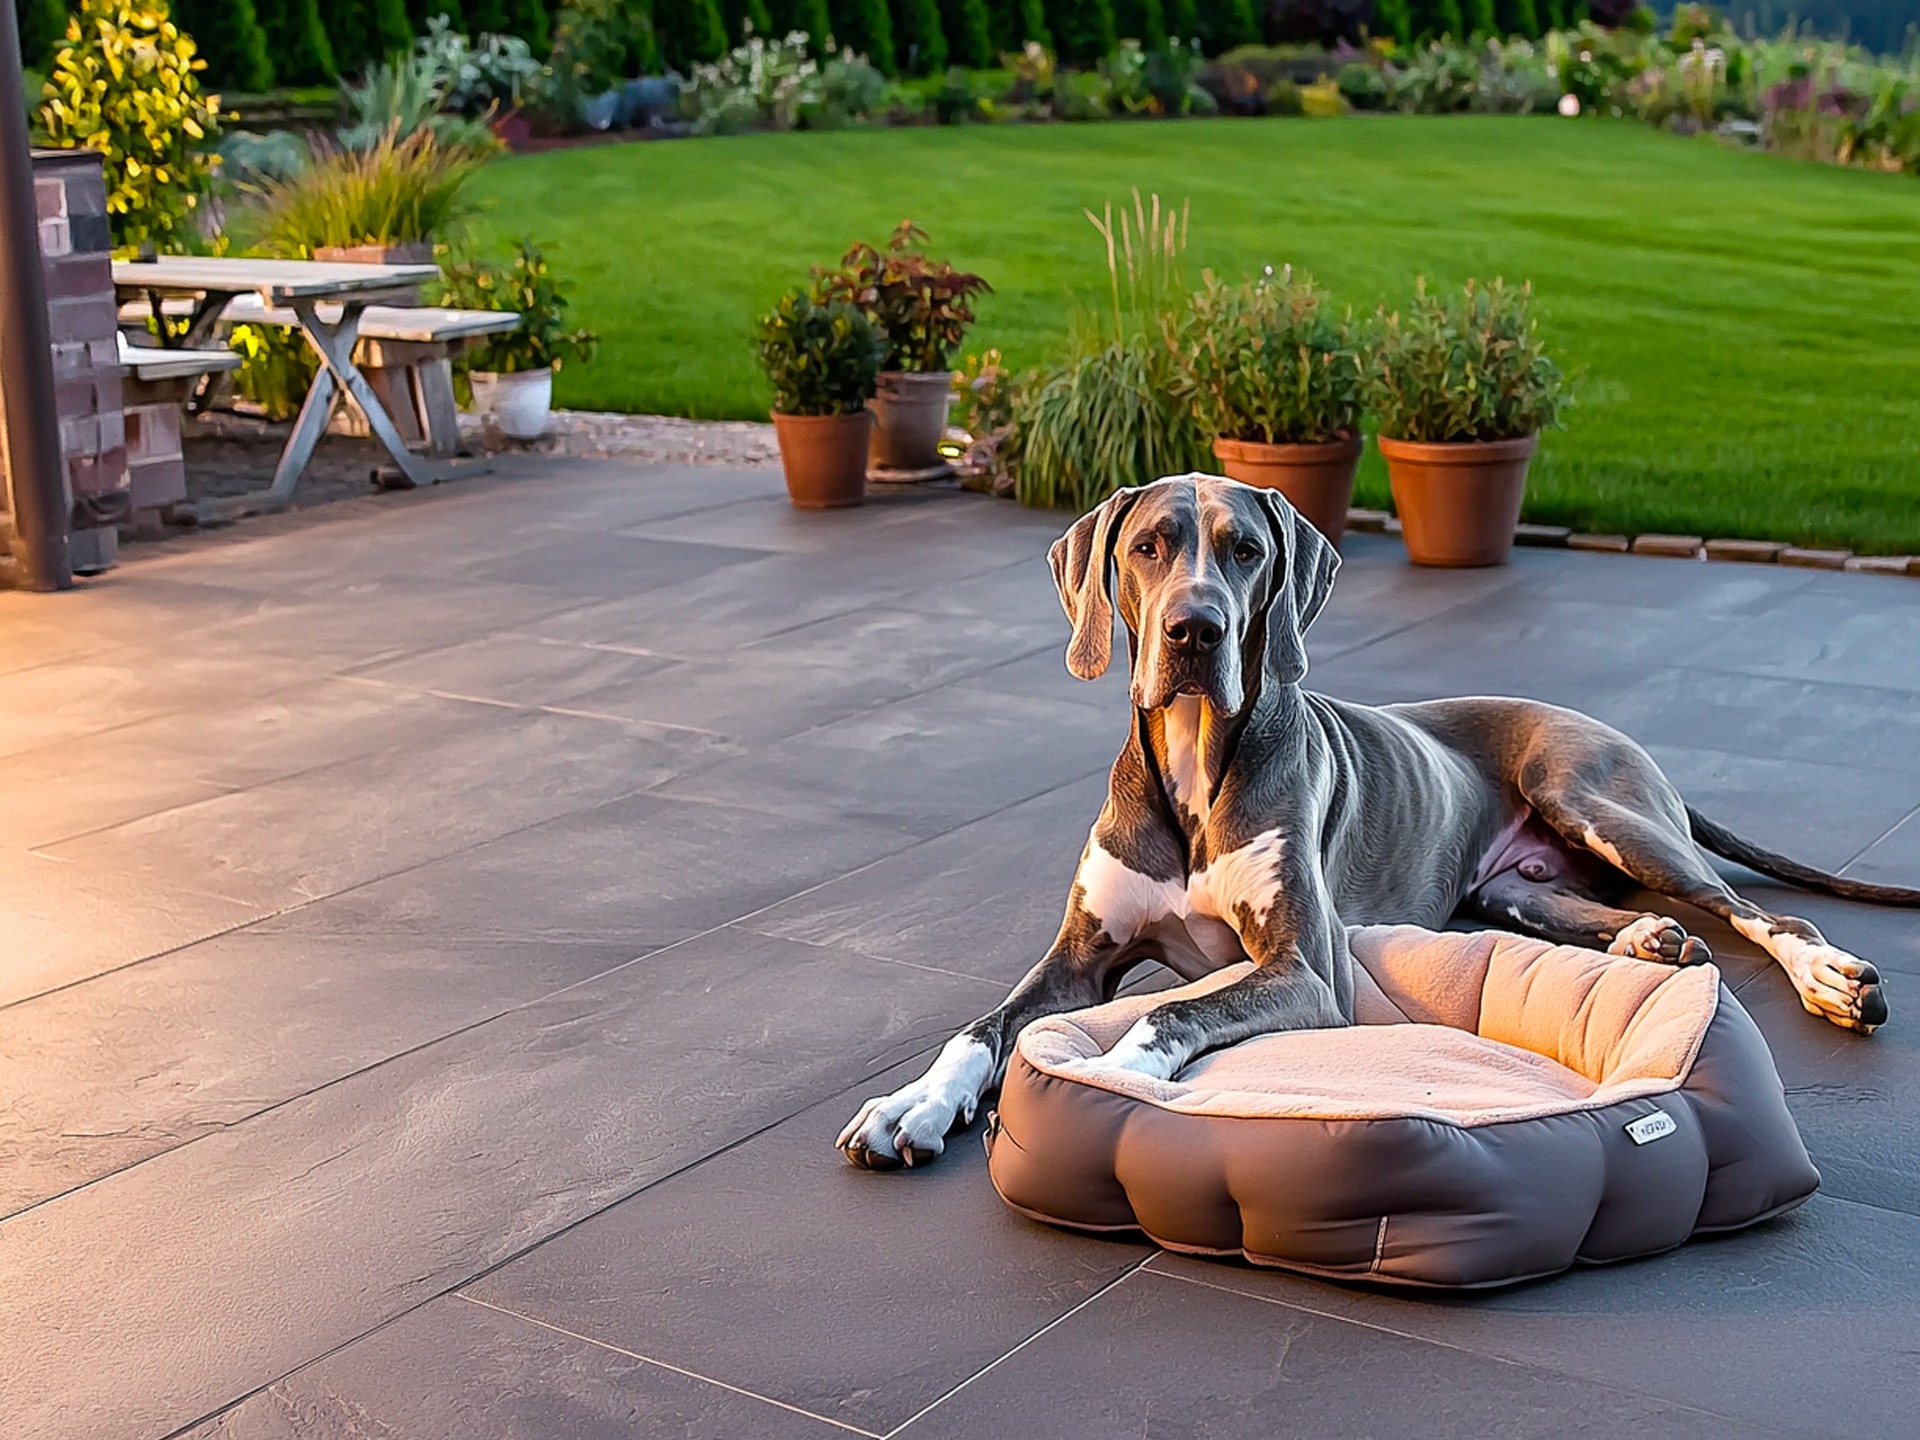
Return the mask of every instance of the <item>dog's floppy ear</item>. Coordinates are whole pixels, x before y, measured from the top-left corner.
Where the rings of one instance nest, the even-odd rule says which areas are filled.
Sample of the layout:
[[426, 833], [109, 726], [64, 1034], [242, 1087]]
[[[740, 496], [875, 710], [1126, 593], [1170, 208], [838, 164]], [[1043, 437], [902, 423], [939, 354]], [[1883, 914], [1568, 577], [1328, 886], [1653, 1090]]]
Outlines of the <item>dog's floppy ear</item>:
[[1103, 675], [1110, 662], [1113, 613], [1109, 590], [1114, 537], [1140, 492], [1138, 488], [1123, 488], [1075, 523], [1050, 549], [1049, 560], [1062, 605], [1074, 628], [1066, 653], [1067, 670], [1078, 679], [1092, 681]]
[[1265, 617], [1266, 639], [1265, 668], [1272, 681], [1282, 685], [1298, 683], [1308, 671], [1305, 636], [1330, 594], [1340, 562], [1339, 553], [1317, 528], [1274, 490], [1262, 489], [1259, 493], [1268, 513], [1275, 546], [1270, 594]]

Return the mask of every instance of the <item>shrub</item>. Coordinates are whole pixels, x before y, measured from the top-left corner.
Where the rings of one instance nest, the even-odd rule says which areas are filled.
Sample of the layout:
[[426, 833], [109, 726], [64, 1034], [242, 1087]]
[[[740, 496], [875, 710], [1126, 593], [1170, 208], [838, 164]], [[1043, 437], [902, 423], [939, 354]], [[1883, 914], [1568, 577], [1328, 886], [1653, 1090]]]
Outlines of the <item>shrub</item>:
[[238, 325], [232, 328], [229, 344], [242, 355], [242, 364], [232, 375], [236, 393], [257, 405], [268, 420], [289, 421], [297, 414], [311, 386], [320, 360], [299, 329], [266, 325]]
[[333, 79], [337, 66], [329, 37], [321, 17], [318, 0], [255, 0], [256, 13], [267, 38], [277, 81], [284, 85], [320, 85]]
[[1414, 26], [1409, 0], [1379, 0], [1375, 22], [1378, 33], [1384, 38], [1392, 40], [1397, 46], [1404, 47], [1413, 44]]
[[1387, 102], [1388, 87], [1384, 77], [1376, 66], [1364, 62], [1354, 61], [1342, 66], [1334, 77], [1339, 92], [1350, 106], [1357, 110], [1378, 110], [1384, 108]]
[[929, 237], [909, 219], [901, 221], [884, 252], [863, 241], [850, 247], [837, 268], [819, 272], [817, 290], [823, 299], [847, 301], [862, 310], [886, 344], [884, 368], [890, 371], [933, 372], [947, 369], [969, 326], [974, 323], [973, 296], [992, 291], [983, 276], [957, 270], [949, 261], [931, 259], [919, 248]]
[[829, 0], [829, 11], [832, 21], [832, 32], [836, 43], [869, 57], [870, 62], [890, 77], [897, 73], [893, 32], [887, 0]]
[[727, 32], [715, 0], [672, 0], [669, 4], [655, 6], [653, 14], [653, 27], [663, 63], [672, 69], [687, 73], [697, 64], [718, 62], [730, 49]]
[[1349, 439], [1358, 432], [1362, 402], [1360, 357], [1348, 327], [1329, 314], [1326, 295], [1289, 267], [1277, 277], [1270, 267], [1260, 279], [1228, 286], [1206, 271], [1203, 289], [1192, 296], [1175, 341], [1181, 389], [1203, 431], [1210, 436], [1265, 443], [1311, 443]]
[[43, 66], [50, 59], [65, 33], [67, 22], [67, 10], [63, 0], [16, 0], [19, 39], [23, 64], [28, 70]]
[[1117, 225], [1110, 203], [1101, 217], [1085, 212], [1106, 244], [1113, 329], [1085, 314], [1078, 318], [1066, 363], [1022, 387], [1015, 413], [1018, 459], [1016, 493], [1023, 504], [1085, 510], [1123, 487], [1207, 466], [1209, 446], [1188, 405], [1175, 396], [1178, 374], [1174, 352], [1166, 337], [1178, 310], [1187, 216], [1162, 207], [1158, 195], [1147, 206], [1136, 191], [1131, 215], [1123, 207]]
[[1114, 12], [1111, 0], [1046, 0], [1046, 19], [1059, 59], [1064, 62], [1092, 65], [1114, 51], [1117, 41]]
[[567, 328], [565, 318], [570, 302], [540, 246], [528, 238], [517, 242], [512, 259], [504, 267], [470, 259], [443, 262], [436, 303], [457, 308], [516, 311], [522, 319], [517, 330], [487, 338], [466, 354], [468, 370], [504, 374], [551, 368], [557, 372], [569, 359], [589, 364], [598, 347], [598, 336], [590, 330]]
[[1545, 352], [1531, 315], [1532, 287], [1511, 288], [1498, 278], [1489, 284], [1469, 281], [1462, 290], [1444, 298], [1428, 294], [1423, 279], [1405, 315], [1381, 311], [1374, 332], [1366, 389], [1382, 435], [1410, 441], [1449, 442], [1519, 438], [1555, 425], [1564, 402], [1563, 374]]
[[969, 69], [985, 69], [993, 64], [994, 54], [989, 11], [987, 0], [941, 0], [941, 10], [949, 63]]
[[1266, 0], [1261, 26], [1264, 39], [1270, 44], [1289, 42], [1309, 42], [1322, 45], [1356, 44], [1374, 30], [1391, 33], [1384, 24], [1385, 4], [1376, 9], [1375, 0]]
[[320, 246], [397, 245], [429, 242], [443, 237], [470, 213], [461, 188], [484, 161], [470, 146], [445, 144], [429, 126], [403, 138], [391, 131], [364, 149], [354, 150], [335, 145], [319, 145], [313, 164], [297, 177], [263, 185], [263, 244], [277, 254], [303, 256]]
[[205, 81], [216, 88], [259, 92], [270, 88], [275, 82], [275, 66], [269, 54], [268, 41], [257, 16], [253, 0], [171, 0], [170, 11], [175, 24], [194, 37], [200, 56], [206, 63]]
[[863, 57], [849, 51], [843, 51], [821, 66], [818, 103], [803, 107], [803, 117], [808, 124], [823, 128], [835, 128], [853, 120], [864, 119], [884, 110], [891, 88], [890, 81]]
[[825, 301], [797, 287], [756, 323], [755, 336], [761, 362], [774, 390], [773, 410], [783, 414], [824, 416], [858, 413], [875, 394], [885, 343], [860, 309], [844, 301]]
[[513, 35], [525, 40], [535, 54], [547, 54], [551, 47], [551, 33], [550, 0], [509, 0], [505, 25], [487, 33], [504, 33]]
[[46, 80], [37, 120], [53, 146], [90, 148], [103, 153], [109, 224], [116, 247], [152, 246], [161, 251], [182, 248], [190, 238], [192, 217], [211, 182], [218, 113], [215, 99], [201, 91], [196, 43], [169, 20], [165, 6], [145, 0], [82, 0]]
[[795, 128], [803, 112], [823, 99], [819, 65], [807, 52], [805, 37], [795, 34], [774, 43], [755, 35], [713, 65], [695, 65], [682, 105], [703, 133], [735, 133], [756, 127], [782, 131]]
[[418, 53], [429, 57], [445, 78], [444, 107], [455, 113], [472, 116], [516, 109], [540, 77], [542, 66], [534, 59], [528, 43], [516, 36], [484, 33], [475, 41], [452, 29], [447, 17], [438, 16], [428, 19], [428, 33], [418, 41]]

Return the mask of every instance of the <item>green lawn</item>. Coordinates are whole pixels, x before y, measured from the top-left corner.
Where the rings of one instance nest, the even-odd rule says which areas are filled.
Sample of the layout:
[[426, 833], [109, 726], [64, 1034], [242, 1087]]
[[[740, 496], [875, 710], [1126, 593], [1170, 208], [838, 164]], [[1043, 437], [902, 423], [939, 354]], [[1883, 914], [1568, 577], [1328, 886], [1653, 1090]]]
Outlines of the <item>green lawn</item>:
[[[1292, 260], [1360, 309], [1406, 294], [1419, 271], [1441, 284], [1495, 273], [1534, 281], [1548, 338], [1577, 379], [1578, 406], [1536, 463], [1528, 516], [1596, 530], [1663, 531], [1818, 541], [1889, 552], [1920, 551], [1920, 186], [1910, 179], [1802, 164], [1619, 124], [1497, 117], [1381, 118], [1340, 121], [1244, 120], [799, 134], [587, 148], [499, 162], [480, 177], [486, 231], [553, 242], [559, 268], [577, 283], [578, 315], [606, 336], [599, 360], [561, 375], [561, 404], [721, 418], [763, 415], [767, 402], [746, 334], [753, 313], [856, 236], [879, 240], [905, 214], [930, 228], [937, 248], [993, 280], [972, 349], [998, 346], [1022, 366], [1055, 355], [1075, 304], [1102, 298], [1104, 259], [1080, 209], [1138, 188], [1192, 203], [1191, 265], [1235, 273]], [[1385, 484], [1371, 457], [1362, 492], [1378, 503]]]

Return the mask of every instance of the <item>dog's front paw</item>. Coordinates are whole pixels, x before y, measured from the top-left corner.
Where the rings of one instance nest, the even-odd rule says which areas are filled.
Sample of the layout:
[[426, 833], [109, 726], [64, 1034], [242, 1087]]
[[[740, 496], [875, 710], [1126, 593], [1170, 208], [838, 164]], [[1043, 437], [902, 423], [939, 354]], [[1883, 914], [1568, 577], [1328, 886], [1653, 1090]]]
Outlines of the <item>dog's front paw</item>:
[[1711, 953], [1705, 942], [1689, 935], [1679, 922], [1669, 918], [1649, 914], [1641, 916], [1624, 927], [1608, 946], [1608, 953], [1675, 965], [1690, 965], [1711, 960]]
[[944, 1152], [944, 1140], [956, 1124], [970, 1123], [992, 1072], [992, 1054], [983, 1043], [964, 1035], [951, 1042], [925, 1076], [892, 1094], [868, 1099], [835, 1142], [852, 1164], [875, 1171], [927, 1164]]
[[1880, 975], [1872, 964], [1833, 946], [1824, 944], [1799, 947], [1785, 964], [1807, 1011], [1844, 1028], [1868, 1035], [1888, 1020], [1890, 1010]]

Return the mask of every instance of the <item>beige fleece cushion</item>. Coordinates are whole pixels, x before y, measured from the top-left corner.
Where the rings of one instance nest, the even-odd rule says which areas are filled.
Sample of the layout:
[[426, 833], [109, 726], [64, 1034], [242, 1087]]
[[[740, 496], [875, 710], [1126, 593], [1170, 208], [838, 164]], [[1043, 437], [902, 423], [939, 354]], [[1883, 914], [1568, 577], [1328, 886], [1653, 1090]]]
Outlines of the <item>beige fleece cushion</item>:
[[1681, 969], [1491, 932], [1464, 934], [1399, 926], [1354, 928], [1356, 1027], [1263, 1036], [1202, 1058], [1169, 1082], [1103, 1066], [1100, 1059], [1136, 1020], [1161, 1004], [1233, 983], [1253, 967], [1237, 965], [1184, 987], [1033, 1023], [1019, 1037], [1020, 1051], [1034, 1068], [1180, 1112], [1250, 1118], [1372, 1119], [1423, 1114], [1460, 1125], [1490, 1124], [1597, 1106], [1674, 1089], [1687, 1075], [1717, 1008], [1720, 975], [1710, 964]]

